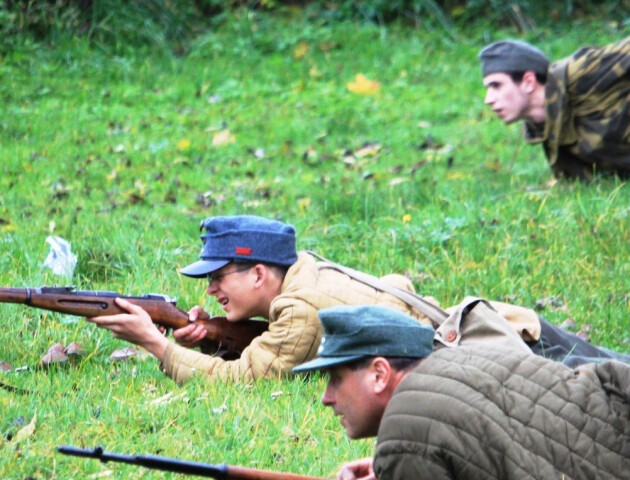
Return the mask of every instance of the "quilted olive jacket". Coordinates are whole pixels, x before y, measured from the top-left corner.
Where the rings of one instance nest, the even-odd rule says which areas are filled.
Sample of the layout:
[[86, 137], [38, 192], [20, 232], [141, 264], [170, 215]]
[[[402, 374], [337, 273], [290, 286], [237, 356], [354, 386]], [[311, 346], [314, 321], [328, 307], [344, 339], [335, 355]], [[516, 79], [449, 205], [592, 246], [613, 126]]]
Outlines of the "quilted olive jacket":
[[482, 480], [487, 479], [565, 479], [630, 479], [630, 366], [615, 362], [586, 365], [574, 370], [561, 364], [540, 357], [493, 350], [462, 347], [437, 351], [426, 359], [400, 383], [387, 407], [380, 426], [374, 468], [379, 480], [442, 479]]

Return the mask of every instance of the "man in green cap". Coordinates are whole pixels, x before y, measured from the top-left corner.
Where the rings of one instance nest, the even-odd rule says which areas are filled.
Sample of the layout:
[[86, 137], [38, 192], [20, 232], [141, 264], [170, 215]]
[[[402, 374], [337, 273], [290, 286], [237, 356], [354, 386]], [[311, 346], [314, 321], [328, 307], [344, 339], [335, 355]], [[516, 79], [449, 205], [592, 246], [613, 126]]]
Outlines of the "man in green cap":
[[524, 137], [528, 143], [542, 143], [548, 161], [555, 176], [590, 180], [594, 174], [616, 174], [623, 178], [630, 177], [630, 37], [604, 47], [584, 47], [569, 57], [551, 64], [540, 50], [524, 42], [512, 40], [500, 41], [487, 46], [479, 54], [486, 93], [485, 102], [507, 124], [520, 120], [524, 120]]
[[630, 366], [615, 362], [584, 365], [574, 370], [557, 362], [515, 351], [475, 346], [433, 351], [433, 329], [395, 310], [377, 306], [341, 306], [319, 311], [319, 316], [324, 332], [317, 358], [292, 370], [296, 373], [320, 370], [328, 375], [328, 383], [321, 402], [332, 408], [351, 439], [378, 436], [374, 459], [362, 459], [347, 464], [339, 473], [338, 480], [406, 480], [419, 478], [472, 480], [485, 479], [503, 480], [565, 478], [588, 480], [596, 478], [626, 478], [630, 465]]

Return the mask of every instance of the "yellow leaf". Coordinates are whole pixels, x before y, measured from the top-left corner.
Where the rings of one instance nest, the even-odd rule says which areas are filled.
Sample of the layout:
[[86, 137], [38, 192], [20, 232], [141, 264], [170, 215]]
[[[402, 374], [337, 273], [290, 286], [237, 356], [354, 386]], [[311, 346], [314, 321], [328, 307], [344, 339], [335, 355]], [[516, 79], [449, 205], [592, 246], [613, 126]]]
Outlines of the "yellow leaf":
[[489, 162], [485, 162], [484, 165], [487, 168], [492, 170], [496, 172], [500, 170], [501, 169], [501, 165], [497, 159], [492, 160], [494, 161]]
[[319, 50], [320, 50], [325, 53], [327, 53], [338, 47], [340, 45], [336, 42], [332, 41], [333, 42], [323, 43], [318, 45]]
[[312, 66], [309, 70], [309, 76], [313, 78], [318, 78], [322, 76], [322, 75], [319, 71], [316, 66]]
[[302, 59], [305, 56], [309, 49], [309, 45], [303, 42], [301, 42], [295, 47], [293, 55], [296, 60]]
[[410, 214], [405, 214], [404, 216], [403, 214], [402, 221], [404, 223], [408, 223], [410, 222], [412, 217], [411, 216]]
[[356, 158], [370, 157], [375, 156], [378, 154], [382, 147], [379, 143], [367, 143], [355, 151], [353, 153]]
[[465, 179], [470, 177], [470, 175], [468, 175], [458, 172], [448, 172], [445, 177], [449, 180]]
[[230, 133], [229, 128], [215, 133], [214, 132], [212, 144], [216, 147], [221, 146], [236, 142], [236, 137]]
[[25, 440], [33, 434], [35, 430], [36, 424], [36, 413], [35, 413], [30, 423], [22, 428], [18, 431], [12, 441], [19, 442]]
[[380, 90], [381, 86], [380, 82], [369, 79], [362, 74], [356, 74], [354, 82], [348, 82], [347, 85], [348, 90], [353, 93], [363, 95], [372, 95], [376, 93]]
[[191, 143], [189, 139], [181, 139], [177, 144], [177, 149], [180, 151], [185, 151], [189, 149], [191, 145]]
[[298, 200], [298, 208], [301, 210], [299, 211], [304, 211], [310, 206], [311, 200], [309, 197], [305, 197]]

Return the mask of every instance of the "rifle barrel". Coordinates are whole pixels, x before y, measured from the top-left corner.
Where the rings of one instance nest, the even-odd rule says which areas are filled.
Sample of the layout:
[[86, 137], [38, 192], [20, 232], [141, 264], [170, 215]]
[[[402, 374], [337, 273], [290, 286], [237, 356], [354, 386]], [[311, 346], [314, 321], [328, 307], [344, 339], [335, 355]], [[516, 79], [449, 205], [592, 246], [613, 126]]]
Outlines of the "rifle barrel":
[[105, 452], [101, 446], [91, 449], [82, 449], [72, 446], [57, 446], [59, 452], [68, 455], [100, 459], [103, 463], [110, 461], [139, 465], [148, 468], [218, 479], [231, 480], [325, 480], [321, 478], [288, 473], [269, 471], [243, 467], [229, 466], [224, 464], [214, 465], [203, 463], [186, 461], [172, 458], [146, 455], [125, 455]]

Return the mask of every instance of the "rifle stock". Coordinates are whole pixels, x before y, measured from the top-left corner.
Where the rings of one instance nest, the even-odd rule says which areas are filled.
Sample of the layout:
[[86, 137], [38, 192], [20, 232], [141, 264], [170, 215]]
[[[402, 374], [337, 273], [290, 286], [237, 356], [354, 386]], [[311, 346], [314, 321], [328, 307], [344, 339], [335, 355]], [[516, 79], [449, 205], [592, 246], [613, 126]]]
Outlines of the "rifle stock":
[[124, 455], [105, 452], [100, 446], [93, 449], [82, 449], [72, 446], [58, 446], [58, 451], [63, 454], [100, 459], [103, 463], [111, 461], [143, 466], [148, 468], [212, 478], [228, 480], [325, 480], [319, 477], [313, 477], [302, 475], [234, 466], [229, 466], [224, 464], [216, 465], [195, 462], [191, 462], [165, 457], [145, 455]]
[[[149, 315], [154, 323], [169, 328], [180, 328], [189, 324], [188, 313], [176, 307], [176, 301], [165, 295], [151, 294], [140, 296], [125, 296], [116, 292], [102, 291], [76, 291], [73, 286], [60, 287], [20, 288], [0, 287], [0, 303], [18, 303], [41, 309], [85, 317], [90, 317], [128, 313], [115, 303], [115, 298], [122, 298], [144, 309]], [[228, 354], [240, 353], [255, 338], [267, 330], [267, 323], [262, 321], [246, 320], [231, 323], [224, 317], [214, 317], [207, 320], [196, 321], [207, 329], [206, 339], [227, 349]]]

